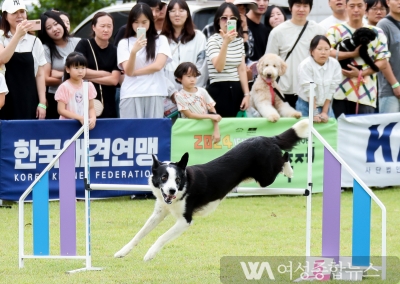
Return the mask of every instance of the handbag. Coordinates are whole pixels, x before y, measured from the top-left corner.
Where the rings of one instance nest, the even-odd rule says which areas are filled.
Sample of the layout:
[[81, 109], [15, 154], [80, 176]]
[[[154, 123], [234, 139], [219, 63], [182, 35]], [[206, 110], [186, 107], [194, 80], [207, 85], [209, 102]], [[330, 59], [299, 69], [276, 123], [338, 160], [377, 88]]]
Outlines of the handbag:
[[239, 118], [247, 118], [247, 112], [245, 111], [240, 110], [237, 114], [236, 117]]
[[[308, 24], [308, 22], [307, 20], [301, 31], [296, 41], [291, 49], [286, 56], [284, 60], [285, 61], [287, 60], [293, 51], [295, 47], [300, 39], [306, 28]], [[279, 76], [276, 80], [277, 84], [279, 82], [280, 78]]]
[[[102, 91], [102, 87], [99, 83], [100, 95], [101, 101], [94, 99], [94, 108], [96, 116], [97, 117], [98, 117], [102, 114], [104, 109], [104, 105]], [[89, 39], [87, 40], [89, 44], [92, 51], [96, 66], [97, 72], [98, 70], [98, 66], [96, 57], [93, 49]]]

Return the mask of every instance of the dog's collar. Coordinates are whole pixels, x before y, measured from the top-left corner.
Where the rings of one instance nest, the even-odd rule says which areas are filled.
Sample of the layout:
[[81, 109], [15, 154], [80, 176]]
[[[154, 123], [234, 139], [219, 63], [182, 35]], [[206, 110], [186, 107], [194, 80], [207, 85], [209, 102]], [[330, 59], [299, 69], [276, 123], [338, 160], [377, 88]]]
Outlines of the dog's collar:
[[271, 96], [271, 105], [274, 106], [275, 102], [275, 92], [271, 82], [267, 82], [267, 80], [266, 80], [263, 78], [262, 78], [269, 87]]
[[[278, 95], [278, 96], [283, 102], [287, 102], [286, 98], [284, 97], [277, 88], [272, 88], [271, 94], [276, 95], [274, 94]], [[262, 77], [261, 77], [264, 82], [270, 87], [270, 89], [271, 91], [272, 83], [269, 83]], [[273, 103], [272, 104], [273, 106]]]

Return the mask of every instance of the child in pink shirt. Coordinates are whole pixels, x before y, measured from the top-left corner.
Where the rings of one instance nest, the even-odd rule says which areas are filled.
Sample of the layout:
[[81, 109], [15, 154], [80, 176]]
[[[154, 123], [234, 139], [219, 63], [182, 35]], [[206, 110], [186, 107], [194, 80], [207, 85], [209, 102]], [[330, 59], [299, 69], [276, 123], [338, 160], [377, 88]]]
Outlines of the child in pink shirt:
[[[83, 79], [86, 75], [87, 61], [84, 55], [78, 52], [72, 52], [67, 56], [65, 64], [64, 81], [58, 88], [55, 94], [55, 99], [58, 103], [57, 109], [61, 119], [75, 119], [81, 122], [82, 126], [84, 123], [83, 83]], [[89, 89], [88, 93], [89, 99], [89, 129], [94, 129], [96, 122], [96, 117], [93, 100], [97, 95], [97, 93], [93, 83], [89, 82]]]

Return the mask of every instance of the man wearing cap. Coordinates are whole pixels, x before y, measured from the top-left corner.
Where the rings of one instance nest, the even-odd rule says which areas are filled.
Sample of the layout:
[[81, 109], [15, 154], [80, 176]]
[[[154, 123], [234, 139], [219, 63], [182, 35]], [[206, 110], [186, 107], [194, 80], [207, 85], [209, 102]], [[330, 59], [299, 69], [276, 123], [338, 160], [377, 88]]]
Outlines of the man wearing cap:
[[0, 65], [5, 64], [6, 70], [5, 77], [9, 92], [5, 100], [5, 104], [1, 111], [0, 118], [5, 120], [28, 119], [44, 119], [46, 115], [46, 103], [44, 71], [44, 65], [47, 63], [45, 57], [44, 49], [40, 40], [27, 32], [33, 30], [34, 24], [26, 20], [27, 16], [26, 7], [23, 0], [5, 0], [2, 5], [2, 11], [4, 36], [0, 36]]

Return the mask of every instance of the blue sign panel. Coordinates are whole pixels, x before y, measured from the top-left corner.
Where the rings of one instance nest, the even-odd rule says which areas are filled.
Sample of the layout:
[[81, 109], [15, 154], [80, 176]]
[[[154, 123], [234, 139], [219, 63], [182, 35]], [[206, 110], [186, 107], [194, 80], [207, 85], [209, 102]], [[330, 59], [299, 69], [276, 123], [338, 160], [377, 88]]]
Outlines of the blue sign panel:
[[[171, 136], [171, 130], [172, 124], [170, 119], [99, 119], [96, 123], [96, 127], [90, 131], [89, 151], [90, 163], [90, 182], [98, 184], [147, 184], [151, 172], [152, 154], [156, 155], [159, 160], [170, 160]], [[79, 122], [74, 120], [50, 120], [40, 121], [33, 120], [29, 121], [0, 121], [0, 199], [9, 200], [18, 200], [21, 195], [59, 152], [65, 144], [78, 131], [81, 126]], [[84, 143], [83, 134], [76, 140], [75, 163], [75, 175], [77, 190], [77, 197], [84, 198], [84, 192]], [[59, 191], [59, 162], [49, 171], [50, 199], [58, 199]], [[108, 197], [132, 194], [135, 192], [117, 191], [92, 191], [91, 197]]]

